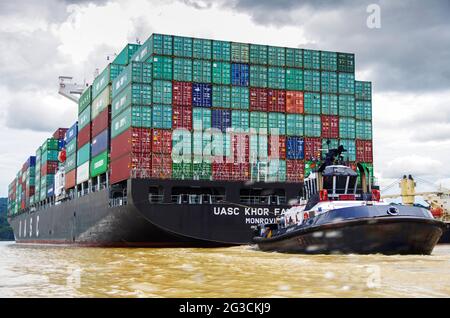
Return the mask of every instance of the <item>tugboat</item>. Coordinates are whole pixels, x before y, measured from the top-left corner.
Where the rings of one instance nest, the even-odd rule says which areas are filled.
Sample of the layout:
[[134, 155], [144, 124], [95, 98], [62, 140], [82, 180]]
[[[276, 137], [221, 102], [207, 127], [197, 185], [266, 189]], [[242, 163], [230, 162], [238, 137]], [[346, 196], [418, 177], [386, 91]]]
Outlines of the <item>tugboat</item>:
[[288, 253], [323, 254], [374, 254], [378, 253], [387, 255], [398, 254], [413, 254], [430, 255], [439, 240], [446, 226], [443, 222], [434, 219], [429, 210], [419, 207], [388, 204], [381, 200], [379, 188], [372, 186], [369, 172], [362, 164], [357, 164], [359, 174], [344, 163], [341, 154], [346, 151], [342, 146], [338, 148], [329, 150], [324, 163], [305, 179], [304, 190], [307, 199], [305, 203], [294, 206], [281, 215], [274, 224], [262, 224], [257, 227], [253, 242], [257, 244], [260, 250]]

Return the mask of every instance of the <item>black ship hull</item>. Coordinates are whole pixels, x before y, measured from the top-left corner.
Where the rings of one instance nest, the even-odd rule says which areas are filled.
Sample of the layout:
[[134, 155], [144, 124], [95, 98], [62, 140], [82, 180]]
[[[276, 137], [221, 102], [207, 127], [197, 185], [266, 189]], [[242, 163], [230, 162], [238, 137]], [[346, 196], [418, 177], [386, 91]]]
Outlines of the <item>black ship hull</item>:
[[439, 244], [450, 244], [450, 223], [447, 222], [446, 225], [446, 229], [444, 229], [444, 231], [438, 243]]
[[321, 220], [312, 220], [311, 226], [300, 226], [289, 229], [280, 234], [269, 238], [255, 237], [254, 241], [262, 251], [273, 251], [286, 253], [323, 254], [384, 254], [388, 255], [401, 254], [407, 254], [430, 255], [441, 236], [445, 227], [444, 223], [422, 216], [419, 208], [397, 207], [400, 211], [400, 216], [392, 216], [382, 215], [383, 208], [377, 207], [359, 207], [330, 211], [333, 216], [326, 219], [326, 217]]
[[[269, 192], [273, 189], [282, 190], [288, 200], [298, 197], [301, 185], [284, 183], [255, 183], [248, 185], [242, 182], [226, 182], [136, 179], [129, 179], [126, 186], [126, 196], [119, 200], [122, 204], [112, 204], [111, 194], [111, 190], [105, 189], [54, 205], [27, 212], [10, 218], [9, 221], [14, 231], [15, 238], [18, 243], [59, 244], [72, 244], [90, 246], [128, 246], [132, 247], [147, 246], [157, 247], [178, 246], [225, 246], [247, 244], [251, 242], [253, 235], [252, 227], [258, 224], [274, 221], [275, 215], [290, 207], [286, 204], [242, 203], [240, 190], [263, 189]], [[224, 199], [213, 203], [191, 204], [183, 202], [173, 202], [173, 189], [181, 187], [200, 189], [216, 188], [224, 192]], [[161, 198], [156, 203], [149, 200], [149, 190], [157, 188]]]

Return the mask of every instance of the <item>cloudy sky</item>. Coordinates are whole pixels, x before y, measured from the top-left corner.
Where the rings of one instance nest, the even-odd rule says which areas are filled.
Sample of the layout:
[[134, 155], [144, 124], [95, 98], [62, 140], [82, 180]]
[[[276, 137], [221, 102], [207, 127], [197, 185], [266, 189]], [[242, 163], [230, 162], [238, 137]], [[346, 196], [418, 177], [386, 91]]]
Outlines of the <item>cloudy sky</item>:
[[[406, 172], [450, 187], [450, 98], [450, 1], [392, 0], [386, 1], [314, 0], [233, 0], [229, 1], [189, 0], [180, 1], [132, 0], [91, 1], [85, 0], [24, 0], [8, 1], [0, 0], [0, 196], [6, 196], [8, 185], [21, 165], [57, 127], [68, 126], [76, 120], [76, 105], [57, 94], [59, 75], [71, 75], [79, 82], [92, 82], [95, 69], [104, 69], [108, 56], [119, 52], [127, 42], [143, 41], [153, 32], [285, 46], [351, 52], [356, 54], [357, 79], [373, 81], [374, 108], [375, 170], [382, 186], [387, 185]], [[380, 7], [380, 28], [369, 28], [367, 24], [371, 3]]]

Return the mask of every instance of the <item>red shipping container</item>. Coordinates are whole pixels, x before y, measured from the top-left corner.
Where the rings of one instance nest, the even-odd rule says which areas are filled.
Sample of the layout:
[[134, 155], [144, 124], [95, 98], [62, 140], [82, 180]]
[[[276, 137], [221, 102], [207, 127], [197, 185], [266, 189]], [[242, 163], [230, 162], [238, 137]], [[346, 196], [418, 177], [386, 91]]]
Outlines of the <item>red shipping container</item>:
[[172, 108], [172, 125], [173, 129], [178, 129], [182, 128], [190, 130], [192, 130], [192, 108], [188, 107], [174, 106]]
[[152, 146], [151, 144], [152, 153], [163, 154], [171, 154], [172, 148], [172, 130], [153, 129], [152, 132]]
[[90, 142], [91, 138], [91, 123], [90, 123], [78, 132], [77, 142], [78, 144], [78, 149]]
[[54, 139], [63, 140], [65, 137], [65, 135], [68, 130], [68, 128], [58, 128], [54, 133], [52, 136]]
[[226, 163], [226, 157], [225, 159], [224, 157], [223, 162], [213, 162], [212, 165], [212, 174], [213, 180], [231, 180], [232, 176], [231, 171], [231, 165], [228, 163]]
[[76, 185], [76, 169], [73, 170], [65, 174], [65, 189], [67, 190], [75, 187]]
[[356, 160], [359, 162], [373, 163], [373, 146], [371, 141], [357, 140], [356, 141]]
[[172, 92], [173, 104], [175, 106], [191, 106], [192, 104], [192, 83], [190, 82], [182, 82], [174, 81], [173, 84]]
[[322, 139], [320, 138], [315, 138], [305, 137], [304, 142], [305, 154], [304, 159], [308, 161], [309, 160], [320, 159], [322, 154]]
[[161, 154], [152, 154], [152, 160], [151, 164], [152, 172], [152, 176], [153, 178], [162, 179], [170, 179], [172, 175], [172, 159], [171, 155]]
[[231, 134], [230, 139], [231, 137], [231, 152], [232, 158], [229, 160], [233, 160], [234, 163], [248, 163], [249, 161], [250, 150], [250, 146], [249, 142], [250, 138], [248, 134]]
[[27, 198], [29, 198], [35, 194], [35, 187], [34, 185], [32, 186], [28, 186], [30, 187], [25, 190], [27, 190], [26, 193]]
[[294, 113], [303, 114], [304, 112], [304, 93], [299, 91], [286, 91], [286, 112], [289, 113]]
[[268, 89], [268, 111], [271, 112], [286, 112], [286, 91], [284, 90], [280, 90]]
[[322, 125], [322, 138], [335, 138], [335, 139], [339, 138], [339, 117], [337, 116], [330, 116], [322, 115], [321, 119]]
[[250, 88], [250, 110], [255, 111], [260, 111], [267, 112], [268, 106], [268, 100], [267, 89], [263, 88]]
[[305, 170], [304, 161], [300, 160], [286, 160], [286, 167], [287, 171], [286, 176], [288, 182], [303, 182], [304, 180], [304, 172]]
[[242, 181], [249, 180], [250, 178], [250, 164], [248, 163], [232, 163], [227, 165], [229, 165], [230, 176], [229, 174], [228, 180]]
[[57, 161], [48, 161], [43, 165], [41, 167], [41, 175], [44, 176], [48, 175], [55, 174], [58, 168], [59, 162]]
[[152, 141], [151, 134], [151, 130], [146, 128], [134, 128], [132, 127], [127, 130], [115, 138], [111, 140], [111, 156], [112, 160], [116, 159], [125, 155], [129, 153], [136, 153], [151, 154], [151, 147]]
[[93, 119], [91, 124], [92, 126], [91, 132], [92, 138], [95, 137], [111, 126], [111, 110], [109, 105], [108, 107], [101, 112], [95, 119]]
[[110, 180], [111, 184], [117, 183], [126, 180], [130, 178], [151, 178], [151, 156], [148, 154], [139, 154], [127, 154], [119, 158], [117, 158], [111, 161], [110, 176]]
[[268, 151], [269, 159], [286, 159], [286, 136], [272, 135], [271, 134], [268, 138]]

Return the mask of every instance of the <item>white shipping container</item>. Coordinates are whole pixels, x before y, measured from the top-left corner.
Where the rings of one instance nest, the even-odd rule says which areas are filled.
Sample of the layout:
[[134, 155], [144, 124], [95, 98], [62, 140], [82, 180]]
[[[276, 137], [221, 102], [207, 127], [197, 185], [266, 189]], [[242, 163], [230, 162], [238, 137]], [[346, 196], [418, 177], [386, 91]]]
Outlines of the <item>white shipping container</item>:
[[89, 177], [89, 173], [90, 163], [89, 161], [85, 163], [77, 168], [77, 177], [76, 179], [78, 184], [88, 181]]

